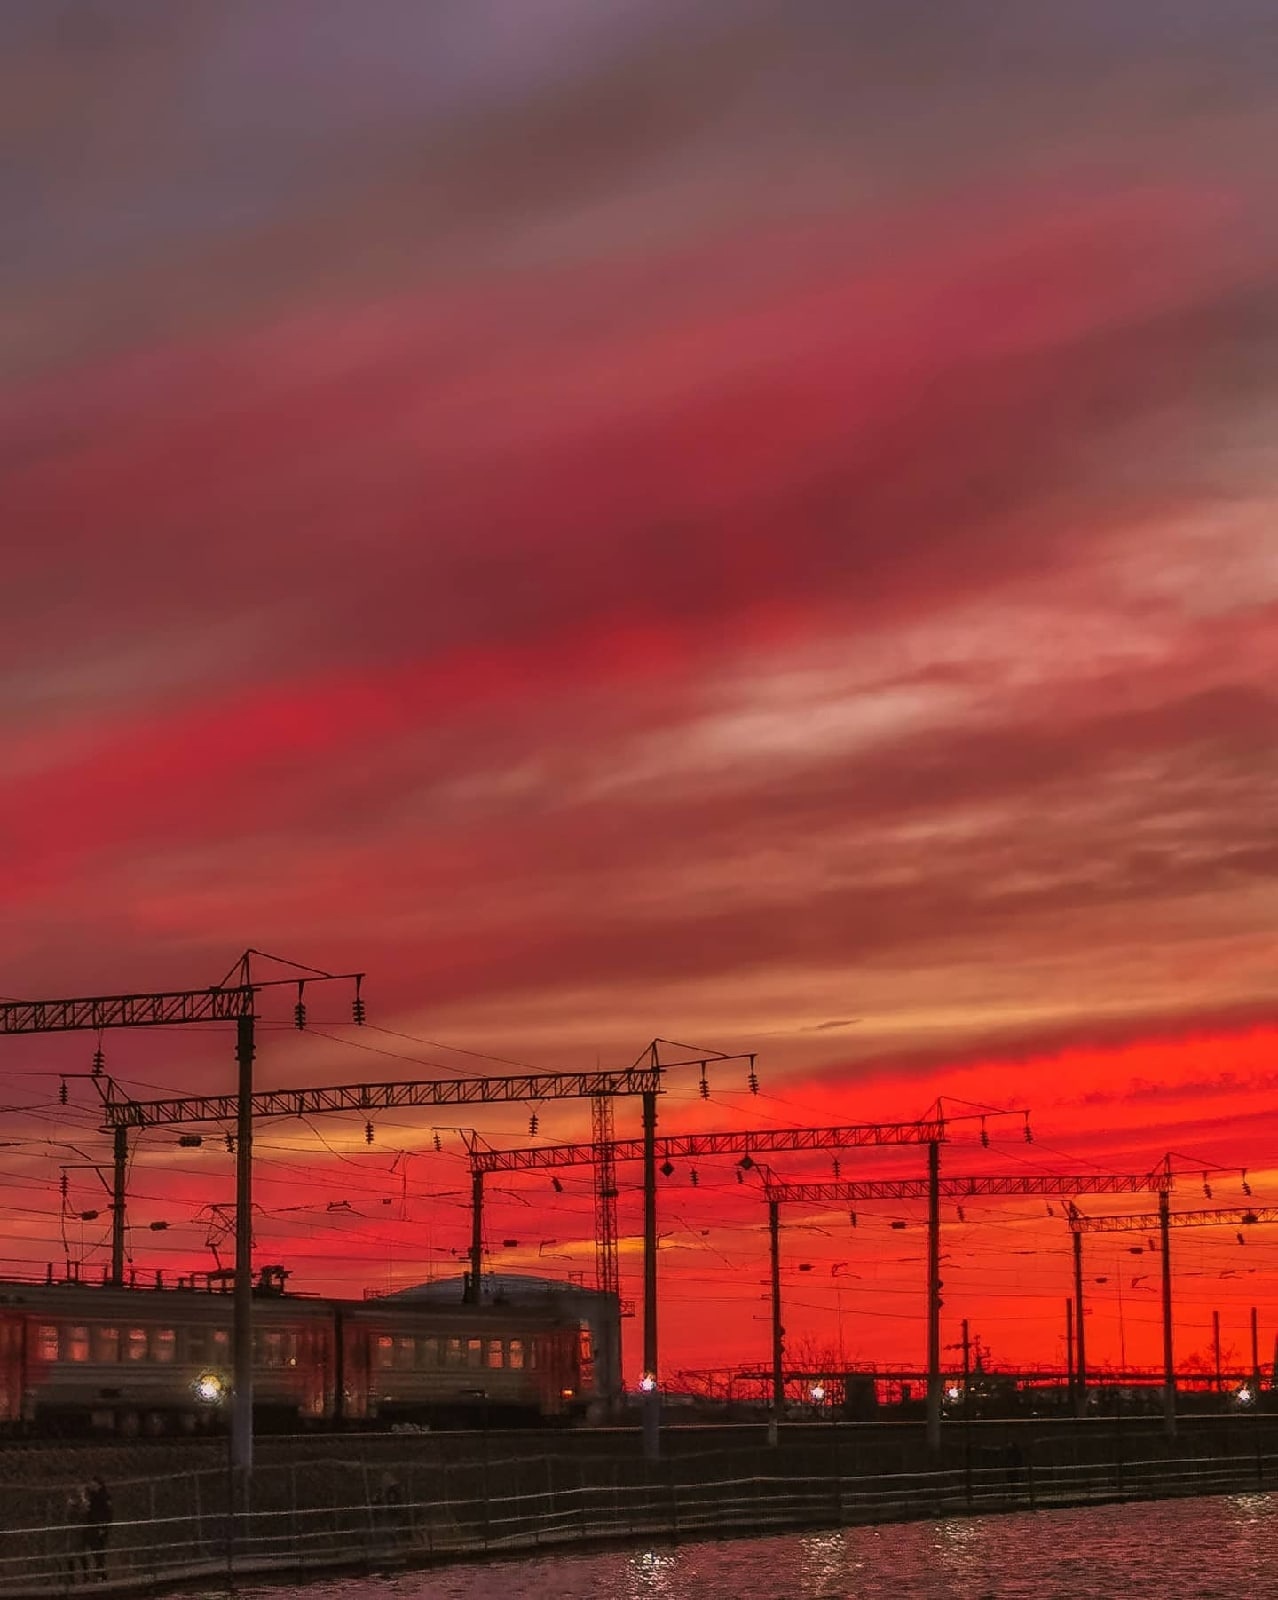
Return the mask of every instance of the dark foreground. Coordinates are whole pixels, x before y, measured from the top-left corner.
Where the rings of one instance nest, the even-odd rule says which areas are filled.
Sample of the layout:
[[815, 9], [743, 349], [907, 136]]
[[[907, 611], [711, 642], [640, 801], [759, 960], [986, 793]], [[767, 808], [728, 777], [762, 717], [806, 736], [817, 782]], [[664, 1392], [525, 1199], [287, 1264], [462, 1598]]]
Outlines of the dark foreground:
[[[1155, 1422], [954, 1424], [945, 1431], [941, 1462], [929, 1463], [921, 1427], [854, 1425], [785, 1428], [775, 1448], [760, 1429], [669, 1429], [663, 1436], [663, 1460], [644, 1461], [638, 1436], [623, 1430], [576, 1434], [363, 1436], [263, 1443], [254, 1477], [252, 1513], [229, 1519], [226, 1462], [217, 1451], [170, 1446], [121, 1451], [5, 1451], [0, 1503], [6, 1535], [0, 1546], [0, 1596], [137, 1589], [258, 1575], [291, 1580], [324, 1572], [372, 1572], [551, 1549], [826, 1529], [1226, 1493], [1255, 1495], [1278, 1485], [1278, 1429], [1273, 1418], [1199, 1419], [1168, 1442]], [[75, 1484], [97, 1472], [109, 1475], [117, 1513], [104, 1568], [86, 1557], [66, 1503]]]

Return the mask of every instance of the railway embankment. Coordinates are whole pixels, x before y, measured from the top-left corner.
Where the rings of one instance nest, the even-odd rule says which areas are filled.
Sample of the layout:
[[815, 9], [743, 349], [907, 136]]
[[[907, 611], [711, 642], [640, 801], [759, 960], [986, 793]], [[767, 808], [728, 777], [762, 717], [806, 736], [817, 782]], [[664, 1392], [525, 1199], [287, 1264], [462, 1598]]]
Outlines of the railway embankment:
[[[762, 1427], [674, 1427], [663, 1430], [661, 1460], [645, 1460], [637, 1430], [604, 1429], [569, 1432], [359, 1434], [259, 1440], [249, 1509], [238, 1503], [222, 1440], [123, 1446], [10, 1445], [0, 1456], [0, 1596], [145, 1590], [259, 1575], [291, 1578], [333, 1570], [375, 1570], [572, 1544], [714, 1536], [1183, 1495], [1278, 1490], [1278, 1416], [1189, 1418], [1169, 1440], [1154, 1419], [946, 1424], [939, 1460], [929, 1456], [923, 1427], [912, 1424], [787, 1425], [771, 1446]], [[76, 1487], [98, 1475], [109, 1485], [115, 1514], [103, 1563], [88, 1551], [72, 1498]]]

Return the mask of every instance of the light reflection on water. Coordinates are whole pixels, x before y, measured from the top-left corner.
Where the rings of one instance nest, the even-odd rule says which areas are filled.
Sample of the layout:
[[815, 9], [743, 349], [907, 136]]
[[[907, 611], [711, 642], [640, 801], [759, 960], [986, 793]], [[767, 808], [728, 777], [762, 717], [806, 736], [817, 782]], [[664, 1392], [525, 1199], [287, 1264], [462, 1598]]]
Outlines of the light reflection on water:
[[[366, 1579], [342, 1579], [295, 1591], [304, 1600], [916, 1600], [1195, 1600], [1255, 1600], [1278, 1595], [1278, 1497], [1260, 1494], [959, 1519], [653, 1548], [519, 1558]], [[279, 1590], [241, 1590], [246, 1600], [278, 1600]]]

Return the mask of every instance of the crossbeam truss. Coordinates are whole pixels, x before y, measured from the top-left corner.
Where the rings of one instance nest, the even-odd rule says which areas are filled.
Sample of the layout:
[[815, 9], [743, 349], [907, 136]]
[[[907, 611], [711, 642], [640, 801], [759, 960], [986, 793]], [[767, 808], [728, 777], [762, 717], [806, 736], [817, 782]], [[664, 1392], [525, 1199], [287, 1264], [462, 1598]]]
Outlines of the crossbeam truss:
[[[365, 1083], [254, 1092], [251, 1099], [252, 1117], [306, 1116], [329, 1112], [375, 1112], [407, 1107], [475, 1104], [659, 1093], [661, 1072], [657, 1069], [632, 1067], [624, 1069], [569, 1073], [529, 1073], [516, 1075], [435, 1080], [415, 1080], [373, 1084]], [[137, 1128], [228, 1120], [238, 1115], [238, 1095], [218, 1095], [145, 1101], [107, 1099], [104, 1104], [105, 1125], [108, 1131], [120, 1126]]]
[[[660, 1137], [655, 1141], [658, 1160], [701, 1158], [730, 1154], [751, 1157], [768, 1153], [930, 1143], [944, 1140], [946, 1124], [943, 1120], [924, 1120], [903, 1123], [680, 1134]], [[498, 1150], [473, 1147], [470, 1153], [472, 1171], [491, 1173], [596, 1164], [598, 1148], [594, 1142], [550, 1145]], [[612, 1163], [641, 1160], [644, 1154], [642, 1139], [624, 1139], [611, 1141]]]
[[255, 996], [261, 990], [280, 987], [299, 988], [313, 983], [338, 980], [361, 984], [364, 974], [332, 974], [308, 971], [302, 979], [271, 979], [199, 989], [49, 1000], [16, 1000], [0, 1003], [0, 1034], [38, 1034], [67, 1031], [91, 1031], [121, 1027], [167, 1026], [237, 1020], [254, 1015]]
[[[1158, 1192], [1172, 1181], [1162, 1172], [1148, 1175], [1029, 1175], [941, 1176], [936, 1187], [941, 1198], [961, 1200], [989, 1196], [1030, 1196], [1067, 1197], [1077, 1194], [1114, 1194]], [[929, 1198], [929, 1181], [926, 1177], [879, 1180], [836, 1180], [813, 1182], [786, 1182], [764, 1177], [764, 1198], [779, 1203], [836, 1203], [922, 1199]]]
[[[1238, 1228], [1278, 1222], [1278, 1207], [1210, 1208], [1168, 1212], [1164, 1220], [1168, 1228], [1208, 1226], [1215, 1224], [1231, 1226]], [[1073, 1212], [1067, 1220], [1071, 1233], [1139, 1231], [1151, 1233], [1162, 1225], [1164, 1219], [1159, 1213], [1106, 1216], [1088, 1216]]]

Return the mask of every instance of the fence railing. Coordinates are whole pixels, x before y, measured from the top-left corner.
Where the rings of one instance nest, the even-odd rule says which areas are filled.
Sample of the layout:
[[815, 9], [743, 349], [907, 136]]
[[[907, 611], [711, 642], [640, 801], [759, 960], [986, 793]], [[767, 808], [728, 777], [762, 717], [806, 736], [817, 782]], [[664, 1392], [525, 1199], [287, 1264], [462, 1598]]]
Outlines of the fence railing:
[[119, 1483], [115, 1496], [145, 1513], [116, 1519], [104, 1549], [96, 1549], [81, 1524], [49, 1515], [24, 1525], [10, 1520], [0, 1547], [0, 1598], [119, 1591], [162, 1583], [250, 1575], [298, 1576], [342, 1568], [374, 1570], [470, 1555], [633, 1538], [672, 1538], [830, 1526], [1193, 1494], [1254, 1491], [1278, 1484], [1278, 1455], [1139, 1457], [1122, 1461], [1039, 1465], [1005, 1454], [996, 1462], [977, 1460], [940, 1470], [853, 1475], [731, 1470], [731, 1461], [689, 1457], [656, 1469], [630, 1459], [553, 1460], [525, 1458], [399, 1466], [394, 1474], [341, 1458], [258, 1470], [252, 1512], [228, 1515], [225, 1482], [211, 1482], [207, 1473]]

